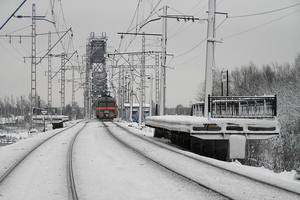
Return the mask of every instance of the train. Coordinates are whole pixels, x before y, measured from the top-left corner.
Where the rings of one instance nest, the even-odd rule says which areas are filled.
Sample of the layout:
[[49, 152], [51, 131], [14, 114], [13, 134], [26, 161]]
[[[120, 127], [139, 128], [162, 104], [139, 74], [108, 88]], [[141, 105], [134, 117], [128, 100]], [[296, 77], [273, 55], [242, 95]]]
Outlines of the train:
[[118, 109], [115, 98], [111, 97], [113, 96], [106, 95], [108, 96], [103, 96], [99, 97], [95, 103], [95, 111], [97, 119], [104, 121], [111, 121], [118, 116]]

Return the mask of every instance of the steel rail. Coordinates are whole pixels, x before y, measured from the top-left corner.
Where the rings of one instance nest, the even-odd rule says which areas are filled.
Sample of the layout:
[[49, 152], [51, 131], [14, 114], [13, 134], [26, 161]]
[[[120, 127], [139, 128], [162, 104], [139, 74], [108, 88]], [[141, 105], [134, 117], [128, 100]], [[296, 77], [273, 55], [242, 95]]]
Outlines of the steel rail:
[[86, 126], [88, 122], [85, 122], [84, 126], [80, 128], [72, 139], [69, 147], [67, 157], [68, 155], [67, 162], [67, 171], [68, 175], [67, 180], [68, 184], [68, 188], [73, 200], [78, 200], [78, 196], [77, 194], [75, 180], [73, 170], [73, 159], [72, 161], [73, 153], [74, 144], [76, 140], [76, 139], [81, 132]]
[[0, 184], [17, 168], [20, 164], [21, 163], [33, 152], [45, 143], [61, 133], [68, 130], [72, 128], [76, 125], [80, 123], [82, 121], [80, 121], [60, 131], [59, 131], [53, 135], [47, 138], [33, 147], [31, 150], [24, 155], [18, 160], [7, 169], [0, 177]]
[[274, 185], [266, 181], [255, 178], [245, 174], [241, 173], [225, 168], [222, 167], [198, 158], [188, 155], [176, 150], [171, 147], [166, 146], [166, 144], [158, 142], [158, 141], [151, 140], [150, 138], [146, 138], [141, 135], [138, 135], [125, 128], [114, 122], [113, 122], [116, 126], [128, 133], [140, 139], [141, 139], [161, 148], [166, 149], [177, 154], [179, 154], [181, 155], [200, 162], [211, 166], [228, 172], [251, 180], [259, 183], [264, 184], [268, 186], [276, 188], [296, 195], [300, 195], [300, 193], [296, 191], [291, 190], [288, 188], [281, 187], [278, 185]]
[[[220, 195], [221, 196], [226, 198], [230, 200], [234, 200], [233, 198], [228, 196], [225, 194], [221, 193], [221, 192], [211, 188], [181, 173], [174, 170], [163, 164], [158, 161], [157, 161], [146, 155], [141, 151], [131, 146], [122, 140], [118, 137], [110, 130], [106, 124], [102, 122], [103, 123], [106, 130], [109, 134], [111, 136], [120, 143], [129, 149], [147, 159], [161, 167], [183, 178], [204, 188], [208, 189], [208, 190]], [[123, 128], [117, 124], [114, 121], [113, 124], [114, 124], [120, 128]], [[125, 129], [122, 129], [131, 134], [134, 134]]]

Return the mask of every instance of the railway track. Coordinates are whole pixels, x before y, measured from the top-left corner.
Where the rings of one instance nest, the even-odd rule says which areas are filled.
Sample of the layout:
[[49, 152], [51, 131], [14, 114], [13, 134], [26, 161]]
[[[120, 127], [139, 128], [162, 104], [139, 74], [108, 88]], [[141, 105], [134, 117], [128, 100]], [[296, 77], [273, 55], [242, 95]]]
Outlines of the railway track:
[[[107, 124], [103, 124], [106, 129], [114, 139], [115, 139], [120, 143], [129, 149], [144, 157], [152, 162], [169, 171], [187, 180], [196, 184], [213, 192], [227, 199], [228, 199], [232, 200], [233, 199], [225, 194], [223, 194], [218, 191], [208, 187], [205, 185], [179, 172], [172, 169], [156, 160], [144, 154], [143, 151], [138, 150], [122, 140], [117, 136], [109, 129]], [[115, 125], [129, 133], [134, 135], [136, 136], [138, 136], [132, 133], [120, 126], [116, 123], [112, 123]], [[143, 139], [142, 136], [141, 139]]]
[[0, 177], [0, 184], [16, 169], [29, 155], [45, 143], [53, 138], [58, 135], [70, 129], [75, 126], [81, 122], [78, 122], [72, 125], [71, 126], [59, 131], [51, 136], [42, 141], [34, 146], [31, 150], [26, 153], [18, 160], [9, 167]]
[[[300, 193], [291, 189], [282, 187], [280, 185], [272, 184], [266, 181], [260, 180], [244, 174], [233, 171], [218, 165], [212, 163], [187, 154], [183, 153], [179, 150], [175, 149], [175, 148], [159, 142], [150, 139], [142, 136], [143, 135], [138, 135], [132, 132], [116, 123], [112, 123], [116, 126], [132, 136], [152, 144], [156, 146], [165, 150], [170, 151], [181, 156], [183, 156], [193, 160], [204, 164], [216, 169], [224, 171], [224, 173], [230, 173], [235, 176], [239, 176], [257, 184], [261, 184], [268, 188], [274, 188], [279, 191], [285, 192], [289, 194], [296, 199], [300, 198]], [[200, 182], [192, 177], [186, 175], [173, 169], [161, 162], [152, 158], [152, 157], [146, 155], [144, 151], [133, 147], [121, 139], [109, 129], [106, 124], [106, 127], [109, 132], [114, 138], [127, 147], [157, 164], [191, 181], [196, 183], [201, 186], [211, 190], [229, 199], [242, 199], [238, 197], [222, 191], [223, 190], [216, 189]]]
[[[76, 140], [77, 137], [80, 133], [85, 127], [87, 123], [86, 121], [85, 124], [77, 131], [76, 132], [72, 138], [69, 144], [67, 154], [67, 164], [66, 162], [67, 170], [67, 176], [66, 178], [67, 180], [69, 195], [73, 200], [78, 200], [78, 198], [76, 190], [75, 180], [74, 176], [73, 169], [72, 161], [74, 144]], [[1, 175], [0, 180], [0, 185], [9, 177], [18, 166], [36, 150], [44, 144], [52, 139], [57, 136], [65, 132], [80, 123], [80, 122], [75, 123], [75, 124], [60, 131], [59, 131], [36, 145], [29, 151], [25, 154], [18, 160], [12, 165]]]
[[68, 151], [67, 168], [68, 181], [68, 185], [69, 191], [73, 200], [78, 200], [78, 196], [77, 194], [75, 180], [73, 170], [73, 150], [74, 144], [76, 140], [76, 139], [80, 133], [85, 127], [87, 125], [87, 121], [84, 126], [78, 130], [74, 137], [72, 139], [69, 146]]

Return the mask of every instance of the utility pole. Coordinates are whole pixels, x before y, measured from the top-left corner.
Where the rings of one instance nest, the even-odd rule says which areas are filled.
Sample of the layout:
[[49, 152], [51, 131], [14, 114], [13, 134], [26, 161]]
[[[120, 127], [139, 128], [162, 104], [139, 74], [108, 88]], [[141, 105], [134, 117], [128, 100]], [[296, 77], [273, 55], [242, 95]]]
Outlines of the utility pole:
[[88, 119], [89, 119], [89, 111], [90, 95], [90, 81], [91, 83], [90, 76], [90, 63], [91, 63], [89, 55], [90, 55], [88, 43], [86, 46], [86, 59], [85, 82], [85, 87], [84, 98], [85, 118]]
[[118, 97], [117, 95], [118, 100], [120, 117], [122, 118], [122, 111], [123, 113], [122, 107], [121, 92], [121, 66], [118, 66], [118, 62], [116, 60], [116, 67], [118, 67]]
[[152, 100], [153, 94], [153, 78], [152, 73], [150, 77], [149, 76], [150, 82], [150, 107], [149, 116], [152, 116], [152, 104], [153, 98]]
[[124, 121], [125, 115], [125, 111], [124, 107], [125, 99], [125, 90], [126, 86], [125, 81], [125, 69], [123, 65], [121, 71], [122, 72], [121, 76], [122, 80], [121, 87], [122, 94], [121, 103], [121, 117]]
[[[160, 79], [161, 77], [160, 86], [160, 104], [159, 106], [160, 110], [159, 115], [163, 115], [165, 114], [166, 96], [166, 58], [167, 40], [167, 18], [163, 18], [162, 21], [162, 49], [161, 66], [161, 70]], [[167, 16], [167, 6], [164, 6], [163, 9], [163, 15], [166, 16]]]
[[[52, 106], [52, 69], [51, 56], [52, 55], [48, 54], [48, 108], [51, 108]], [[48, 35], [48, 51], [50, 50], [51, 46], [51, 32], [49, 32]], [[49, 110], [48, 111], [49, 113]]]
[[145, 35], [143, 35], [142, 38], [142, 56], [141, 61], [140, 78], [140, 90], [139, 107], [139, 125], [141, 125], [144, 117], [144, 102], [145, 96], [144, 92], [145, 86]]
[[[22, 18], [31, 18], [32, 22], [31, 26], [32, 30], [31, 35], [2, 35], [0, 36], [9, 37], [11, 40], [11, 37], [19, 37], [20, 39], [20, 44], [21, 42], [21, 37], [31, 37], [31, 57], [30, 55], [31, 61], [31, 81], [30, 86], [31, 84], [30, 97], [30, 128], [34, 127], [33, 126], [33, 122], [32, 120], [33, 114], [33, 108], [38, 106], [37, 105], [37, 78], [36, 67], [48, 54], [56, 45], [57, 43], [52, 46], [43, 57], [42, 56], [38, 62], [37, 63], [36, 50], [36, 37], [39, 35], [46, 35], [49, 33], [45, 33], [37, 34], [36, 31], [36, 21], [39, 20], [43, 20], [54, 24], [56, 23], [46, 19], [45, 20], [45, 16], [37, 16], [36, 13], [36, 6], [33, 2], [32, 7], [32, 15], [30, 16], [14, 15], [17, 11], [26, 1], [23, 1], [23, 2], [14, 12], [8, 19], [1, 27], [0, 29], [9, 21], [11, 17]], [[71, 30], [70, 28], [64, 35], [64, 36], [59, 39], [59, 41], [64, 37], [67, 32]]]
[[75, 66], [72, 66], [72, 119], [74, 116], [74, 112], [75, 98]]
[[204, 116], [209, 118], [210, 116], [209, 112], [208, 111], [208, 96], [213, 94], [212, 93], [212, 86], [213, 82], [212, 77], [212, 69], [214, 66], [214, 60], [215, 40], [215, 18], [216, 4], [216, 0], [209, 0], [208, 11], [208, 16], [207, 37], [206, 58], [205, 83], [205, 103]]
[[226, 77], [227, 87], [226, 92], [226, 96], [229, 96], [229, 79], [228, 70], [226, 70]]
[[30, 123], [31, 129], [33, 126], [32, 118], [33, 116], [33, 108], [36, 107], [37, 103], [36, 88], [36, 9], [35, 4], [32, 4], [32, 36], [31, 34], [32, 39], [31, 60], [31, 109], [30, 113], [31, 113]]
[[[131, 123], [133, 121], [132, 117], [133, 107], [133, 84], [134, 80], [133, 73], [133, 68], [134, 67], [130, 67], [130, 78], [131, 76], [130, 83], [130, 114], [129, 118]], [[131, 59], [131, 65], [133, 66], [134, 64], [134, 55], [132, 55], [131, 57], [132, 61]]]
[[90, 44], [87, 44], [86, 51], [86, 67], [85, 87], [84, 103], [85, 113], [85, 118], [88, 119], [90, 118], [90, 107], [91, 91], [91, 87], [90, 66], [91, 61], [90, 60], [91, 58], [87, 55], [91, 55], [90, 54], [88, 46]]
[[61, 92], [60, 90], [61, 94], [61, 115], [65, 114], [64, 113], [65, 103], [65, 55], [63, 52], [61, 55]]
[[224, 96], [224, 83], [226, 83], [226, 96], [228, 96], [229, 92], [228, 77], [228, 70], [222, 70], [221, 73], [221, 96]]
[[158, 113], [159, 97], [159, 81], [160, 83], [159, 70], [160, 66], [159, 65], [159, 54], [156, 54], [155, 57], [155, 67], [156, 65], [155, 70], [155, 115], [159, 114]]

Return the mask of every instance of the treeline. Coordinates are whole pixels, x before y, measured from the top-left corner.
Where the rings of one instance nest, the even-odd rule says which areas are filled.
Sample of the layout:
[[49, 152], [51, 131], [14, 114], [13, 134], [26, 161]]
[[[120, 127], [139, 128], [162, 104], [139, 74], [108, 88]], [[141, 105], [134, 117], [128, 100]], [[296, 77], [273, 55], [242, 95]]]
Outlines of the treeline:
[[[17, 97], [10, 96], [12, 97], [8, 97], [0, 98], [0, 117], [8, 118], [14, 116], [25, 116], [25, 121], [29, 123], [30, 111], [30, 97], [27, 98], [23, 96]], [[72, 117], [78, 118], [76, 119], [83, 118], [83, 111], [75, 101], [75, 103], [73, 107], [73, 111], [71, 104], [67, 104], [64, 111], [64, 115], [65, 115], [69, 116], [70, 120]], [[46, 108], [46, 104], [44, 100], [39, 99], [39, 106], [43, 108]]]
[[16, 97], [10, 96], [12, 97], [8, 97], [0, 98], [0, 117], [22, 116], [26, 116], [29, 114], [30, 110], [30, 103], [29, 99], [23, 96], [14, 98]]
[[[255, 141], [249, 142], [247, 146], [248, 150], [248, 157], [247, 162], [252, 165], [262, 166], [263, 165], [276, 171], [290, 170], [300, 166], [300, 85], [300, 54], [292, 64], [279, 64], [275, 63], [270, 65], [265, 65], [261, 67], [256, 66], [253, 62], [233, 71], [229, 75], [229, 95], [237, 96], [268, 95], [277, 94], [278, 117], [281, 127], [281, 131], [279, 137], [273, 138], [269, 140]], [[221, 95], [221, 73], [219, 69], [214, 72], [214, 82], [213, 95]]]
[[191, 106], [187, 107], [184, 107], [184, 106], [180, 104], [178, 105], [174, 108], [166, 108], [165, 111], [166, 115], [190, 115], [191, 113]]

